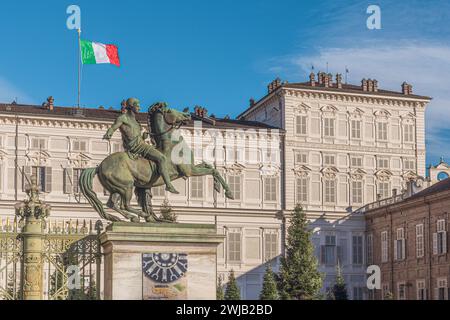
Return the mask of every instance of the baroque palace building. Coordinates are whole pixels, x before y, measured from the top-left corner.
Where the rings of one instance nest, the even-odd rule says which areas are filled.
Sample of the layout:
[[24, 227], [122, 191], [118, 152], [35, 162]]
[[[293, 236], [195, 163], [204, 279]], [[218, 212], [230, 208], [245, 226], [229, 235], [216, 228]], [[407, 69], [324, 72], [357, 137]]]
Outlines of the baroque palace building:
[[[235, 120], [207, 116], [207, 110], [197, 107], [193, 115], [193, 122], [179, 130], [190, 146], [200, 140], [202, 147], [194, 150], [196, 161], [208, 161], [221, 172], [234, 193], [235, 200], [225, 199], [224, 194], [213, 191], [213, 180], [210, 176], [176, 180], [174, 184], [180, 195], [168, 194], [160, 187], [153, 190], [155, 208], [166, 198], [182, 222], [215, 223], [219, 232], [225, 236], [224, 244], [219, 247], [217, 262], [219, 275], [225, 278], [232, 268], [237, 275], [243, 299], [258, 299], [266, 262], [270, 261], [276, 266], [276, 257], [282, 254], [286, 227], [295, 204], [300, 203], [307, 213], [313, 229], [313, 240], [321, 271], [325, 273], [323, 292], [333, 286], [337, 261], [343, 269], [351, 299], [366, 299], [366, 244], [364, 215], [351, 212], [360, 207], [405, 189], [407, 181], [425, 175], [425, 108], [430, 98], [412, 94], [412, 87], [404, 82], [401, 92], [380, 90], [376, 80], [363, 80], [361, 86], [343, 84], [338, 74], [334, 83], [331, 75], [319, 72], [317, 82], [313, 73], [307, 83], [283, 83], [277, 79], [269, 85], [267, 94], [258, 101], [251, 100], [249, 108]], [[97, 215], [81, 195], [77, 184], [79, 175], [84, 168], [97, 166], [108, 154], [122, 150], [120, 132], [116, 133], [110, 141], [101, 139], [120, 111], [108, 109], [55, 107], [51, 98], [41, 106], [0, 104], [0, 214], [3, 220], [13, 215], [14, 204], [26, 197], [23, 191], [30, 173], [37, 175], [44, 199], [52, 206], [51, 220], [61, 223], [77, 219], [98, 220]], [[108, 198], [98, 181], [93, 186], [104, 204]], [[147, 113], [141, 113], [137, 119], [145, 126]]]
[[414, 95], [410, 84], [403, 83], [400, 92], [396, 92], [379, 89], [377, 80], [363, 79], [360, 86], [342, 83], [342, 75], [336, 75], [334, 83], [331, 74], [319, 72], [317, 76], [312, 72], [307, 83], [286, 83], [277, 79], [268, 85], [268, 93], [258, 101], [250, 100], [250, 106], [238, 118], [244, 120], [257, 121], [281, 128], [285, 133], [284, 147], [281, 152], [283, 173], [282, 186], [283, 216], [288, 217], [295, 204], [300, 203], [306, 211], [314, 229], [313, 240], [321, 271], [325, 273], [324, 290], [334, 285], [336, 265], [339, 261], [348, 287], [350, 298], [357, 299], [367, 298], [366, 281], [366, 248], [364, 216], [353, 211], [367, 203], [386, 198], [405, 189], [407, 181], [425, 175], [425, 109], [430, 97]]

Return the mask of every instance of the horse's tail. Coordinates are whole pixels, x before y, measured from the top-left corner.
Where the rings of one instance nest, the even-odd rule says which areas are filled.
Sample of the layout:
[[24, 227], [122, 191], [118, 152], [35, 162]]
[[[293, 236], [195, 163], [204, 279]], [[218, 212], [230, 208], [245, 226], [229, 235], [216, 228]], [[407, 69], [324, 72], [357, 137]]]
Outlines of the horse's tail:
[[79, 186], [81, 191], [87, 200], [103, 219], [107, 219], [107, 215], [104, 209], [102, 202], [98, 198], [96, 194], [93, 190], [93, 182], [94, 178], [97, 173], [97, 168], [88, 168], [83, 170], [80, 176], [79, 181]]

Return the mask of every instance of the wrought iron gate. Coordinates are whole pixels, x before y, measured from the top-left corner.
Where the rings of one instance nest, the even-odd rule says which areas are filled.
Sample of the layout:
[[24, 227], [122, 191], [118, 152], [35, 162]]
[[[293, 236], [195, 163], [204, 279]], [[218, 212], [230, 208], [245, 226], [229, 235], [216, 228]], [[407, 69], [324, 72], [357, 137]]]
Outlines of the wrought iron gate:
[[[102, 253], [98, 237], [103, 227], [101, 221], [97, 221], [94, 226], [93, 221], [50, 221], [45, 224], [42, 233], [43, 246], [42, 251], [42, 281], [43, 299], [54, 300], [96, 300], [101, 298], [101, 289]], [[12, 300], [21, 299], [23, 280], [23, 245], [21, 227], [16, 218], [0, 219], [0, 300]]]

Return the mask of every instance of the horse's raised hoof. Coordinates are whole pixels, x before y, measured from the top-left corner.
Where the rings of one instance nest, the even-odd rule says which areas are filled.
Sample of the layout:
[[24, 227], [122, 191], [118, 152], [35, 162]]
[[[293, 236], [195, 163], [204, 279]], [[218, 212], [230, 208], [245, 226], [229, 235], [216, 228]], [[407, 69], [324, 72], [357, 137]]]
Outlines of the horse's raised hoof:
[[113, 215], [107, 214], [106, 217], [107, 220], [114, 222], [118, 222], [122, 221], [121, 219]]
[[234, 197], [231, 191], [227, 191], [226, 190], [225, 195], [228, 199], [234, 200]]

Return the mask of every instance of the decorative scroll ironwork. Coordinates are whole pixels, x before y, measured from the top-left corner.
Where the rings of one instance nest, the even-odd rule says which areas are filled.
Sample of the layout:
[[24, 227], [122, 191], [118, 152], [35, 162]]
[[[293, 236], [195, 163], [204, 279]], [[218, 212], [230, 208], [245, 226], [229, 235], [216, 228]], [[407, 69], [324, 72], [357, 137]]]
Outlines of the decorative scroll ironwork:
[[[100, 220], [95, 224], [91, 221], [69, 220], [50, 220], [45, 223], [42, 232], [43, 247], [42, 252], [42, 259], [43, 299], [50, 300], [97, 300], [101, 298], [101, 286], [102, 254], [98, 236], [103, 227]], [[0, 300], [14, 300], [21, 299], [21, 278], [23, 274], [23, 246], [21, 234], [22, 224], [16, 219], [8, 218], [4, 219], [0, 218]], [[74, 275], [74, 280], [70, 281], [70, 270], [79, 272], [79, 283]]]

